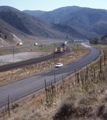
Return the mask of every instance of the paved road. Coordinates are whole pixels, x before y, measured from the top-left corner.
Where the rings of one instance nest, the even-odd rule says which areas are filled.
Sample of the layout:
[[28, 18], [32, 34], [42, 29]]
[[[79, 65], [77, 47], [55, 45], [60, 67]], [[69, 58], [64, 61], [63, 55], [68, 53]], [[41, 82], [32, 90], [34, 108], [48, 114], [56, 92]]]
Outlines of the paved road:
[[0, 72], [1, 72], [13, 69], [21, 67], [28, 65], [30, 65], [40, 63], [46, 61], [52, 60], [52, 59], [60, 57], [64, 55], [66, 55], [66, 54], [68, 50], [64, 52], [59, 54], [58, 52], [58, 54], [54, 54], [54, 53], [41, 57], [29, 59], [24, 61], [13, 63], [1, 66], [0, 67]]
[[102, 52], [97, 49], [90, 47], [89, 50], [90, 48], [90, 53], [84, 57], [80, 59], [79, 60], [72, 63], [66, 65], [61, 68], [56, 68], [52, 70], [48, 71], [47, 72], [36, 75], [22, 80], [0, 87], [0, 107], [1, 107], [7, 104], [8, 98], [8, 94], [10, 98], [10, 102], [17, 100], [26, 96], [43, 88], [44, 88], [45, 84], [44, 85], [44, 80], [45, 78], [47, 82], [48, 82], [54, 79], [54, 75], [55, 73], [56, 81], [58, 81], [62, 78], [62, 74], [64, 78], [65, 77], [70, 74], [75, 72], [76, 69], [78, 69], [78, 70], [94, 61], [98, 58], [101, 53]]
[[[29, 47], [34, 46], [34, 43], [24, 43], [24, 44], [17, 46], [18, 45], [12, 46], [0, 47], [0, 50], [7, 50], [14, 49], [25, 48]], [[45, 45], [54, 44], [63, 43], [65, 41], [63, 40], [57, 40], [53, 41], [48, 41], [42, 42], [44, 41], [40, 42], [37, 42], [39, 47], [40, 46], [43, 45], [41, 46]]]
[[53, 53], [42, 57], [34, 58], [26, 60], [19, 62], [8, 64], [1, 66], [0, 67], [0, 72], [6, 71], [9, 70], [16, 68], [23, 67], [23, 66], [35, 64], [40, 63], [42, 62], [51, 60], [65, 55], [70, 52], [70, 48], [67, 46], [66, 52], [65, 50], [63, 53], [56, 53], [58, 54]]

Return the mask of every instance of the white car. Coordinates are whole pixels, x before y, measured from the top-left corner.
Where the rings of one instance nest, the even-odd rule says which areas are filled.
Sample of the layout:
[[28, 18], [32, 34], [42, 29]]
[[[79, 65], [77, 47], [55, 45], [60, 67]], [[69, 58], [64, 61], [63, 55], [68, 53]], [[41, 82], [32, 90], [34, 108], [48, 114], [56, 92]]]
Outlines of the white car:
[[24, 44], [22, 43], [17, 43], [17, 46], [22, 46]]
[[57, 68], [59, 68], [63, 66], [63, 64], [62, 63], [58, 63], [54, 66]]
[[38, 44], [39, 43], [34, 43], [34, 46], [37, 46]]

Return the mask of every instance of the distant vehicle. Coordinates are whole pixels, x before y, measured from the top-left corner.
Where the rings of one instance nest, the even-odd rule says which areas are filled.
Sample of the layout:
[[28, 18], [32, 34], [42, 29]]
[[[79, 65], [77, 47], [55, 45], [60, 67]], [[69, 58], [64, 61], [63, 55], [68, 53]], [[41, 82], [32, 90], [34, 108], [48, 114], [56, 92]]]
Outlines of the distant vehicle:
[[57, 50], [57, 52], [63, 52], [63, 47], [58, 47]]
[[17, 46], [19, 46], [23, 45], [23, 43], [17, 43]]
[[54, 66], [57, 68], [59, 68], [63, 66], [63, 64], [62, 63], [58, 63]]
[[65, 46], [60, 46], [56, 48], [55, 49], [55, 53], [60, 53], [66, 51], [67, 47], [64, 45]]
[[39, 43], [34, 43], [34, 46], [37, 46], [38, 44]]
[[64, 44], [67, 45], [67, 41], [65, 41]]

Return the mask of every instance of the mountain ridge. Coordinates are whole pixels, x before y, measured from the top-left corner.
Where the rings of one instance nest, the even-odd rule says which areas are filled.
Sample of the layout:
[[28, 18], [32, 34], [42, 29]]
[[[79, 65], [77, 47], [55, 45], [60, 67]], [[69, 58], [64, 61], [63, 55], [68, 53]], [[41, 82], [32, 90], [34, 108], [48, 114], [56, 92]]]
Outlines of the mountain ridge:
[[[104, 32], [99, 32], [101, 31], [100, 29], [100, 25], [99, 27], [98, 23], [100, 23], [100, 21], [105, 22], [107, 22], [107, 10], [103, 9], [95, 9], [83, 7], [74, 6], [70, 6], [68, 7], [64, 7], [56, 9], [52, 11], [46, 12], [43, 14], [39, 16], [36, 16], [39, 18], [45, 21], [50, 23], [65, 24], [81, 29], [91, 32], [95, 32], [98, 34], [102, 35], [106, 34], [106, 30], [101, 27], [102, 30]], [[94, 30], [94, 31], [92, 30], [92, 26], [94, 27], [97, 23], [98, 29], [98, 30], [95, 31], [95, 28], [93, 28]], [[35, 12], [36, 14], [36, 11]]]
[[[18, 36], [19, 37], [21, 36], [26, 37], [30, 36], [41, 37], [47, 38], [62, 39], [67, 39], [71, 40], [76, 38], [79, 39], [89, 39], [87, 38], [95, 36], [99, 37], [99, 35], [94, 33], [95, 32], [85, 32], [85, 31], [74, 27], [74, 26], [64, 24], [59, 24], [53, 23], [55, 24], [49, 23], [38, 18], [27, 14], [21, 11], [11, 7], [6, 7], [6, 6], [4, 7], [0, 7], [1, 11], [0, 12], [0, 19], [1, 23], [0, 24], [0, 28], [1, 28], [10, 32]], [[74, 11], [79, 8], [78, 7], [75, 9], [73, 8], [72, 10]], [[65, 13], [66, 15], [66, 12]], [[74, 33], [76, 34], [73, 34]]]

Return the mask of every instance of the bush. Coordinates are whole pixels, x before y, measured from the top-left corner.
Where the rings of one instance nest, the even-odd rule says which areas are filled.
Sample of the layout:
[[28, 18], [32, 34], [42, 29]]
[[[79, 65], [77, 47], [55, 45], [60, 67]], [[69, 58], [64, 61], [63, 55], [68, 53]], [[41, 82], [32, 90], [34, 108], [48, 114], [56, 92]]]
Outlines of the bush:
[[15, 104], [11, 107], [15, 108], [20, 106], [19, 105], [18, 103], [13, 103]]

